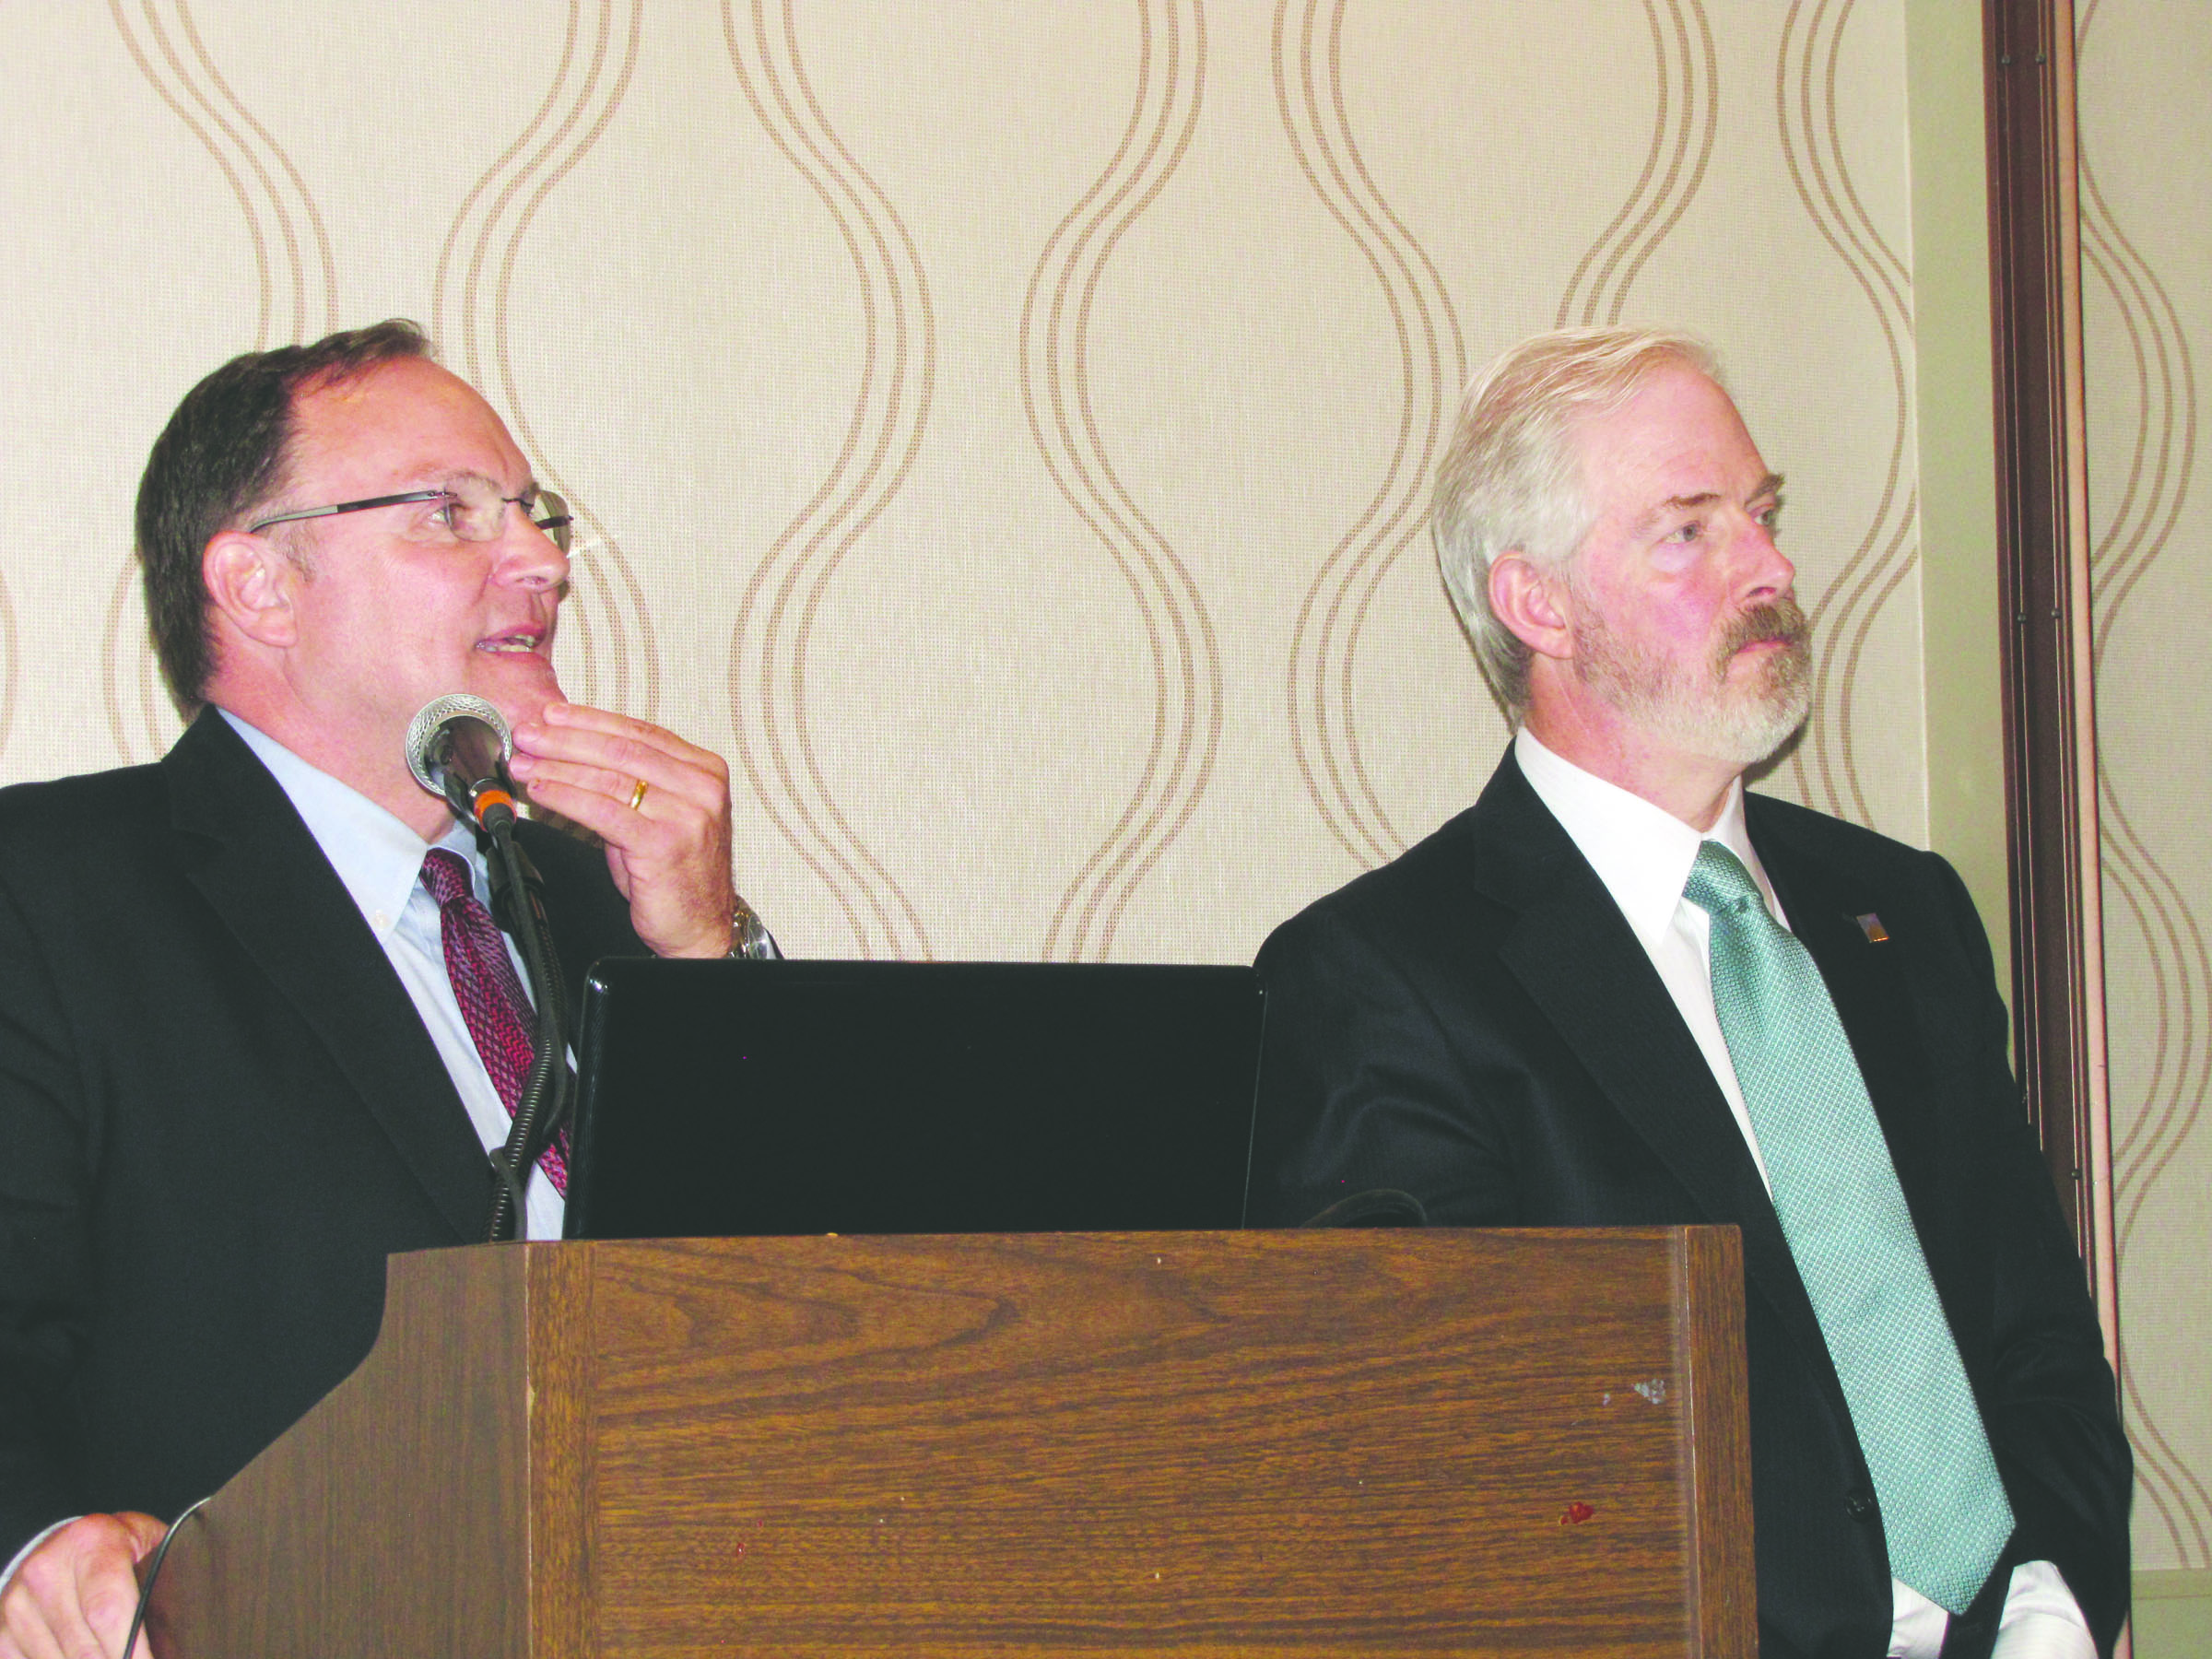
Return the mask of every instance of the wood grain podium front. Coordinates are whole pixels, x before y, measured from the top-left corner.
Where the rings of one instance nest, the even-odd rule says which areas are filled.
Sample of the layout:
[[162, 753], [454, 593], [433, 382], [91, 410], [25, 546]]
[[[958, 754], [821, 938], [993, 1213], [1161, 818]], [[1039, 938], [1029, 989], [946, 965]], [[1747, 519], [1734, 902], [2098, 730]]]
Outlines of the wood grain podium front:
[[1733, 1229], [1496, 1232], [1419, 1230], [771, 1239], [489, 1246], [393, 1257], [383, 1333], [364, 1364], [180, 1530], [153, 1600], [160, 1659], [523, 1659], [628, 1655], [1028, 1655], [1751, 1654], [1756, 1653], [1739, 1255]]

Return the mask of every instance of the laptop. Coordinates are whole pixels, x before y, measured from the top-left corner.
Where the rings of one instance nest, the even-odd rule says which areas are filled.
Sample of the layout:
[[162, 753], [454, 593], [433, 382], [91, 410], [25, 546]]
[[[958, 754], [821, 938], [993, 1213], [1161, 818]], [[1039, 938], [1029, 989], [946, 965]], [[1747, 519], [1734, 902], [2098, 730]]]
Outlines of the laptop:
[[1084, 964], [700, 961], [608, 958], [594, 965], [586, 987], [565, 1230], [569, 1238], [1227, 1229], [1242, 1225], [1265, 999], [1251, 968]]

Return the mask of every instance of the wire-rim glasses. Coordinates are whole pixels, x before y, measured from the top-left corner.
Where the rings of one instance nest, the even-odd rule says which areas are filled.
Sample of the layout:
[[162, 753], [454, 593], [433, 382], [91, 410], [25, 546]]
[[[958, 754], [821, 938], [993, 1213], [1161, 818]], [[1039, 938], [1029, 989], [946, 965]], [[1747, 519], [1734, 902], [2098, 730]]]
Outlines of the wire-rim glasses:
[[564, 500], [554, 492], [530, 486], [515, 497], [502, 497], [488, 480], [464, 477], [449, 485], [286, 512], [263, 518], [248, 526], [248, 534], [257, 534], [277, 524], [351, 513], [395, 505], [434, 501], [446, 503], [445, 524], [460, 540], [481, 543], [496, 540], [502, 531], [507, 505], [520, 505], [532, 524], [546, 534], [564, 555], [571, 549], [573, 519]]

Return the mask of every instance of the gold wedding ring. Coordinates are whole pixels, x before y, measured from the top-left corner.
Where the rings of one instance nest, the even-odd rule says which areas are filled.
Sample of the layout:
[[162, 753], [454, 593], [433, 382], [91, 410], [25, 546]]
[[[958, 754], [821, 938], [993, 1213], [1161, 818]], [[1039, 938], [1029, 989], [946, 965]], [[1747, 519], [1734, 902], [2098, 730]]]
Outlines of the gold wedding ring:
[[640, 811], [648, 793], [649, 786], [646, 781], [640, 779], [636, 782], [629, 802], [629, 808], [634, 812]]

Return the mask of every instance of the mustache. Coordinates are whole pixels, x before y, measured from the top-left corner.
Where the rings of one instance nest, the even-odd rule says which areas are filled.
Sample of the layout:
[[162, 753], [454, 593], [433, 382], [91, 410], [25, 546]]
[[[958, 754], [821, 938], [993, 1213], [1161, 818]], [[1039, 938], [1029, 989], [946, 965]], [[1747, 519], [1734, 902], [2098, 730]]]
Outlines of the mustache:
[[1777, 641], [1794, 652], [1803, 652], [1810, 644], [1810, 623], [1794, 598], [1786, 597], [1752, 606], [1733, 620], [1723, 633], [1716, 648], [1716, 664], [1722, 670], [1739, 650], [1750, 645]]

